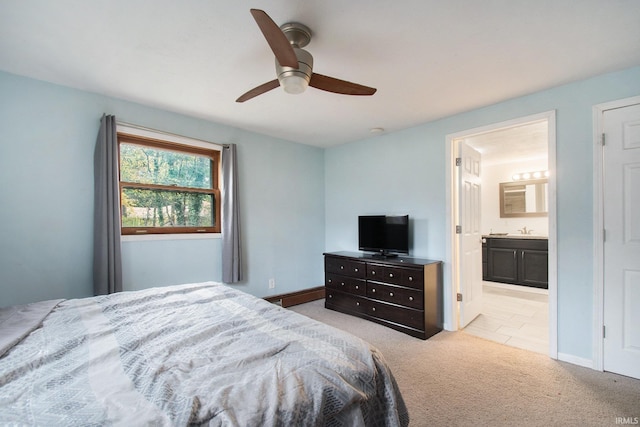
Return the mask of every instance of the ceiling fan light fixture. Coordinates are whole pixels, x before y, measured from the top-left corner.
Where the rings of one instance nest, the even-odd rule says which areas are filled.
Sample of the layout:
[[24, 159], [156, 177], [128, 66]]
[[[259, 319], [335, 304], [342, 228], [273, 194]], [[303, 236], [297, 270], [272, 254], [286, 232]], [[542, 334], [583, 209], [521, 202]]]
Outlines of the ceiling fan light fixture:
[[279, 78], [280, 84], [283, 88], [286, 93], [291, 94], [298, 94], [302, 93], [306, 90], [308, 86], [309, 80], [302, 76], [296, 75], [290, 75], [283, 77]]
[[302, 73], [290, 73], [284, 76], [278, 76], [278, 80], [280, 81], [280, 85], [285, 92], [295, 95], [299, 94], [305, 91], [309, 85], [309, 79]]
[[293, 46], [298, 62], [298, 69], [280, 65], [276, 58], [276, 70], [279, 82], [285, 91], [290, 94], [299, 94], [304, 92], [307, 88], [311, 79], [313, 64], [313, 58], [310, 53], [302, 49]]

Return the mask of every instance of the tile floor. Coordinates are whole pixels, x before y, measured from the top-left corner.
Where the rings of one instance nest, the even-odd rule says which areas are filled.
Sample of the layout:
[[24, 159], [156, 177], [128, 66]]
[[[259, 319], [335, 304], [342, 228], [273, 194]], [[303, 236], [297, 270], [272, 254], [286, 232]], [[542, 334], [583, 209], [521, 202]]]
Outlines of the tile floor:
[[467, 333], [504, 344], [548, 355], [548, 291], [540, 289], [489, 282], [483, 282], [483, 312], [463, 330]]

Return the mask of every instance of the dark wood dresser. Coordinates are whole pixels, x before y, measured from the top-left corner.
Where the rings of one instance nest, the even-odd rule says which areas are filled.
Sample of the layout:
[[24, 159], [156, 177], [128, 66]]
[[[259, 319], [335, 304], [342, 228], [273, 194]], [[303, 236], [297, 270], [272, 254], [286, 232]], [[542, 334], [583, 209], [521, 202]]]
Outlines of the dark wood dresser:
[[357, 252], [333, 252], [324, 254], [325, 264], [325, 307], [334, 310], [370, 320], [422, 339], [426, 339], [442, 330], [442, 263], [438, 261], [406, 257], [383, 258]]

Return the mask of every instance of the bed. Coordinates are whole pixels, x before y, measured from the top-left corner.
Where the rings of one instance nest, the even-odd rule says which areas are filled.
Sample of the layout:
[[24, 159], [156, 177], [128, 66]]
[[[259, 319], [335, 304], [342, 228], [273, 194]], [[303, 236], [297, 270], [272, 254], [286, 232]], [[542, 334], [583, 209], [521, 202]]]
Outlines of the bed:
[[0, 309], [0, 424], [55, 425], [152, 425], [275, 426], [407, 426], [410, 419], [396, 383], [382, 355], [367, 343], [351, 335], [222, 284], [208, 282], [164, 287], [79, 299], [49, 301]]

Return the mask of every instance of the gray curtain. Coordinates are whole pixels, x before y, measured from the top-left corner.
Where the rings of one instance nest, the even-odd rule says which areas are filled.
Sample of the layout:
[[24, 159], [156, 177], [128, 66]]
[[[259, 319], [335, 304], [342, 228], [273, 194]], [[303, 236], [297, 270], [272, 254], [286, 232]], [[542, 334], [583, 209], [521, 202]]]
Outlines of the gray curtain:
[[238, 199], [237, 164], [236, 144], [230, 144], [223, 147], [221, 160], [222, 166], [222, 249], [222, 281], [225, 283], [236, 283], [242, 281], [242, 261], [240, 239], [240, 215]]
[[94, 155], [94, 260], [93, 265], [94, 295], [102, 295], [122, 291], [121, 240], [118, 162], [118, 148], [115, 116], [109, 115], [103, 115], [96, 143]]

